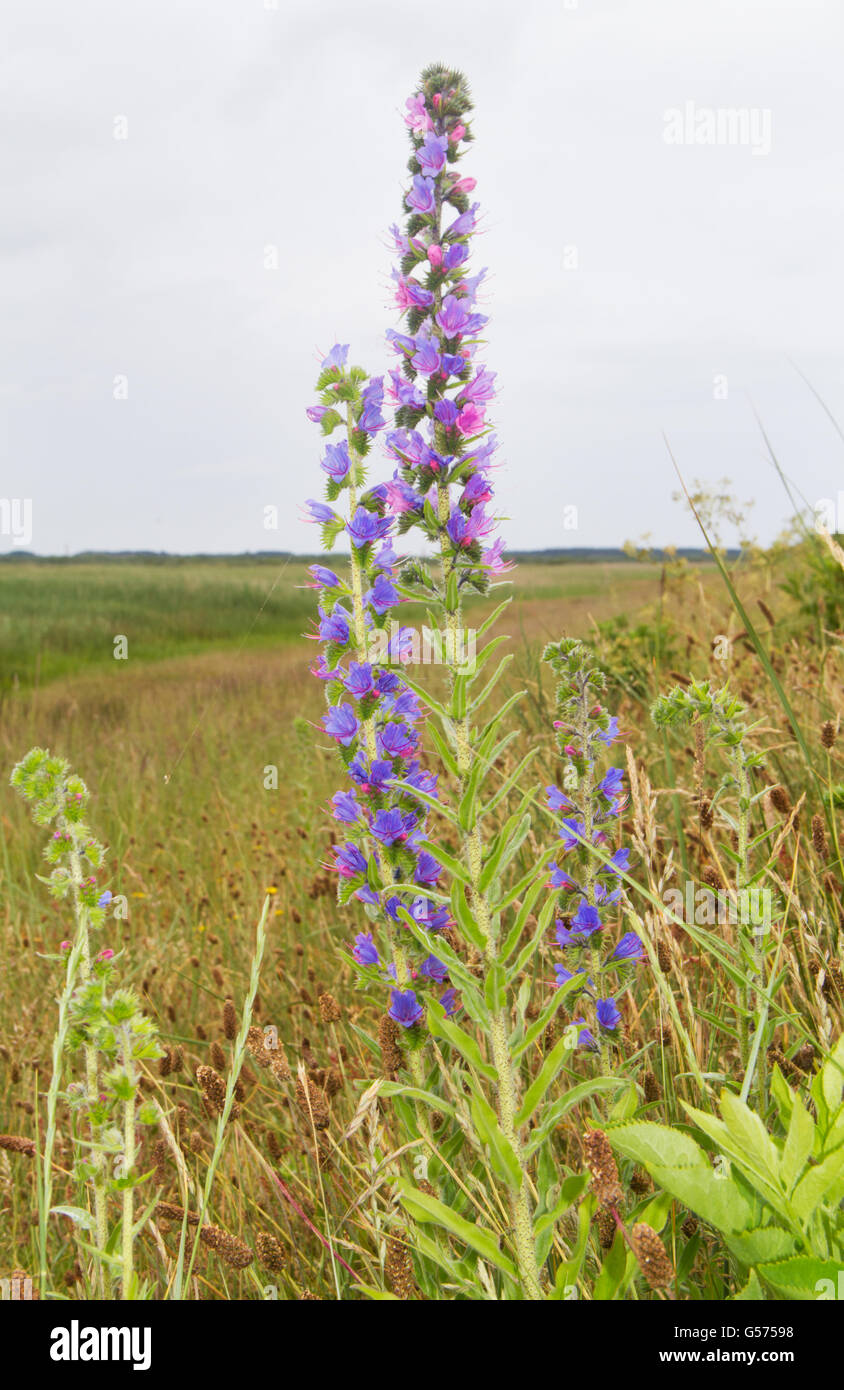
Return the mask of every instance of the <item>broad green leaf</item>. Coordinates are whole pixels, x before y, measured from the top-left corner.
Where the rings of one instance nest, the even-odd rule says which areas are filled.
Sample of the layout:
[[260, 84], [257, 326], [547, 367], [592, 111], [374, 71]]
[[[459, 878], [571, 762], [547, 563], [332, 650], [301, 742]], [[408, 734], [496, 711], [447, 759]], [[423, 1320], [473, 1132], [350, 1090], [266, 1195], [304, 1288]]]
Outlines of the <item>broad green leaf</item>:
[[746, 1228], [751, 1217], [750, 1208], [735, 1184], [730, 1178], [721, 1176], [707, 1163], [703, 1166], [664, 1166], [648, 1163], [647, 1167], [655, 1182], [692, 1210], [702, 1219], [725, 1233], [740, 1232]]
[[810, 1168], [796, 1185], [791, 1197], [791, 1201], [794, 1211], [802, 1222], [807, 1223], [834, 1184], [844, 1178], [844, 1146], [827, 1155], [819, 1164]]
[[707, 1156], [692, 1137], [680, 1131], [649, 1121], [640, 1121], [607, 1127], [607, 1136], [612, 1146], [625, 1156], [646, 1167], [655, 1164], [670, 1168], [689, 1167], [700, 1167], [712, 1170]]
[[740, 1292], [735, 1295], [729, 1301], [765, 1301], [765, 1295], [764, 1290], [755, 1271], [751, 1269], [749, 1279]]
[[750, 1230], [746, 1230], [736, 1234], [727, 1234], [726, 1241], [730, 1250], [741, 1263], [750, 1266], [763, 1261], [773, 1261], [782, 1259], [793, 1254], [795, 1247], [795, 1239], [793, 1235], [779, 1226], [768, 1226]]
[[758, 1265], [758, 1273], [766, 1282], [790, 1299], [805, 1301], [825, 1301], [836, 1298], [840, 1279], [844, 1274], [844, 1263], [817, 1259], [810, 1256], [797, 1256], [781, 1261]]

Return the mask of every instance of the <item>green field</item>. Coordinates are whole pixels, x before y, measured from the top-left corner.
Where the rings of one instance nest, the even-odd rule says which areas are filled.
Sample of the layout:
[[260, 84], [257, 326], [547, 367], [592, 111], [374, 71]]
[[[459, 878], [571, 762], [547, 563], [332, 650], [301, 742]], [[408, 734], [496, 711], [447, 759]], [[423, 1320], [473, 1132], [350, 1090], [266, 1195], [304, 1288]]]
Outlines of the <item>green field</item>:
[[[342, 955], [363, 923], [355, 903], [339, 908], [325, 863], [336, 826], [324, 809], [344, 775], [319, 725], [323, 691], [307, 670], [315, 649], [304, 638], [316, 608], [304, 561], [0, 564], [0, 956], [0, 1135], [31, 1136], [47, 1085], [58, 979], [51, 955], [72, 932], [68, 904], [53, 902], [40, 881], [44, 836], [5, 781], [13, 764], [35, 743], [67, 757], [92, 789], [90, 822], [109, 850], [103, 881], [129, 904], [126, 921], [108, 921], [99, 940], [120, 953], [120, 979], [134, 985], [175, 1061], [147, 1069], [145, 1092], [159, 1102], [181, 1146], [182, 1162], [156, 1160], [156, 1130], [142, 1136], [141, 1167], [156, 1171], [157, 1199], [178, 1206], [189, 1182], [203, 1183], [215, 1132], [195, 1081], [196, 1066], [211, 1064], [224, 1074], [232, 1053], [221, 1014], [227, 996], [239, 1007], [247, 991], [256, 920], [270, 895], [269, 935], [255, 1020], [276, 1027], [295, 1078], [297, 1064], [330, 1095], [330, 1126], [315, 1144], [294, 1088], [248, 1067], [240, 1116], [215, 1179], [212, 1220], [250, 1245], [271, 1233], [284, 1251], [283, 1267], [271, 1275], [280, 1297], [358, 1297], [335, 1250], [369, 1287], [384, 1287], [384, 1233], [396, 1221], [391, 1185], [401, 1133], [386, 1102], [358, 1115], [362, 1094], [382, 1073], [376, 1008]], [[796, 552], [784, 558], [756, 556], [732, 567], [732, 578], [766, 659], [762, 661], [713, 566], [637, 564], [521, 565], [512, 576], [515, 601], [495, 631], [509, 634], [514, 659], [503, 690], [524, 692], [513, 716], [519, 736], [501, 763], [503, 773], [533, 747], [535, 782], [546, 786], [558, 776], [549, 678], [538, 659], [542, 643], [567, 633], [590, 640], [609, 677], [608, 696], [639, 772], [641, 805], [628, 811], [622, 834], [645, 836], [637, 871], [645, 888], [728, 868], [731, 843], [726, 822], [716, 844], [700, 824], [700, 784], [714, 798], [725, 767], [718, 751], [701, 771], [692, 734], [661, 738], [648, 717], [654, 696], [691, 674], [730, 684], [746, 703], [766, 758], [761, 787], [782, 785], [796, 821], [759, 799], [756, 828], [775, 827], [778, 879], [796, 895], [778, 928], [780, 985], [772, 1015], [772, 1045], [791, 1057], [808, 1045], [821, 1058], [841, 1031], [843, 1001], [833, 986], [818, 992], [818, 971], [839, 968], [841, 883], [832, 846], [825, 864], [813, 846], [813, 818], [844, 802], [839, 754], [822, 750], [818, 730], [844, 702], [840, 636], [827, 623], [842, 593], [841, 571]], [[701, 1070], [728, 1077], [737, 1067], [731, 980], [690, 939], [666, 939], [674, 991]], [[660, 999], [647, 981], [626, 1006], [625, 1055], [658, 1077], [659, 1100], [644, 1107], [645, 1117], [682, 1125], [690, 1089], [687, 1058], [674, 1035], [660, 1033]], [[34, 1267], [34, 1164], [0, 1145], [0, 1272]], [[160, 1299], [172, 1284], [180, 1229], [164, 1206], [138, 1242], [136, 1265]], [[191, 1298], [261, 1298], [267, 1271], [234, 1270], [210, 1252], [198, 1261]], [[730, 1288], [720, 1250], [707, 1237], [685, 1257], [677, 1297], [725, 1298]], [[93, 1295], [66, 1219], [57, 1218], [52, 1287], [74, 1299]], [[71, 1118], [61, 1106], [54, 1201], [76, 1204]], [[598, 1102], [562, 1122], [554, 1139], [560, 1172], [578, 1173], [584, 1113], [600, 1118]], [[541, 1001], [559, 953], [549, 937], [522, 989]], [[600, 1276], [603, 1246], [595, 1225], [584, 1257], [589, 1286]], [[765, 663], [772, 663], [811, 756], [799, 747]], [[561, 1072], [559, 1085], [578, 1085], [589, 1074], [590, 1060], [578, 1054]], [[677, 1261], [692, 1242], [679, 1231], [689, 1214], [678, 1202], [672, 1216]], [[552, 1259], [565, 1260], [576, 1235], [564, 1220], [555, 1238]], [[327, 991], [339, 1001], [340, 1019], [326, 1024], [317, 1001]], [[454, 1157], [461, 1191], [476, 1192], [473, 1168]], [[525, 1058], [526, 1079], [539, 1068], [550, 1034]], [[116, 635], [128, 638], [128, 661], [112, 657]], [[727, 636], [729, 660], [716, 658], [716, 640]], [[491, 597], [470, 607], [478, 618], [490, 609]], [[266, 786], [266, 768], [278, 769], [278, 786]]]

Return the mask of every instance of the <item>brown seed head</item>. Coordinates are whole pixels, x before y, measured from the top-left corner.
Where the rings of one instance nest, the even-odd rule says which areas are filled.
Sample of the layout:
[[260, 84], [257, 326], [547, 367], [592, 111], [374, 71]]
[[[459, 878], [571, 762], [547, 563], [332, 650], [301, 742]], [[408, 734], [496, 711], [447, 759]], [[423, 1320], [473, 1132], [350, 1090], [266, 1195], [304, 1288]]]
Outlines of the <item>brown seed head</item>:
[[241, 1269], [251, 1264], [254, 1257], [252, 1250], [238, 1237], [214, 1225], [209, 1224], [202, 1227], [199, 1232], [201, 1242], [213, 1250], [222, 1260], [232, 1268]]
[[220, 1043], [216, 1040], [211, 1044], [210, 1053], [210, 1057], [212, 1066], [221, 1072], [225, 1070], [226, 1064], [226, 1060], [225, 1053]]
[[392, 1236], [388, 1241], [385, 1264], [385, 1272], [391, 1290], [399, 1299], [406, 1300], [412, 1298], [417, 1288], [412, 1260], [406, 1245], [402, 1239]]
[[384, 1074], [387, 1079], [393, 1079], [403, 1064], [403, 1055], [398, 1043], [399, 1029], [395, 1022], [389, 1015], [385, 1014], [380, 1018], [378, 1034]]
[[330, 1112], [326, 1095], [310, 1078], [297, 1077], [296, 1084], [296, 1097], [301, 1111], [305, 1119], [317, 1129], [326, 1129], [329, 1123]]
[[619, 1206], [623, 1201], [623, 1193], [620, 1182], [616, 1162], [609, 1141], [605, 1133], [600, 1128], [585, 1131], [583, 1142], [586, 1162], [592, 1175], [592, 1187], [600, 1203], [605, 1206]]
[[834, 747], [837, 736], [837, 731], [835, 723], [831, 720], [827, 720], [821, 727], [820, 735], [822, 746], [830, 751]]
[[657, 1233], [645, 1223], [638, 1223], [633, 1226], [631, 1233], [631, 1244], [643, 1274], [650, 1288], [655, 1289], [666, 1287], [674, 1278], [674, 1271], [671, 1262]]
[[196, 1079], [210, 1108], [217, 1114], [223, 1114], [226, 1091], [226, 1085], [219, 1073], [210, 1066], [199, 1065], [196, 1070]]
[[275, 1235], [271, 1233], [259, 1233], [256, 1239], [256, 1252], [258, 1259], [262, 1265], [274, 1272], [281, 1271], [284, 1265], [284, 1255], [283, 1248]]
[[815, 851], [820, 858], [825, 861], [828, 857], [829, 852], [825, 832], [823, 817], [819, 814], [815, 814], [812, 819], [812, 841]]
[[224, 1002], [222, 1018], [224, 1036], [227, 1040], [232, 1041], [236, 1039], [238, 1031], [238, 1019], [233, 1000], [228, 997]]
[[339, 1004], [332, 994], [327, 992], [321, 994], [318, 1001], [321, 1019], [324, 1024], [330, 1024], [339, 1021], [341, 1017], [341, 1010]]
[[10, 1135], [0, 1134], [0, 1149], [18, 1153], [31, 1157], [35, 1157], [35, 1144], [33, 1140], [24, 1136]]

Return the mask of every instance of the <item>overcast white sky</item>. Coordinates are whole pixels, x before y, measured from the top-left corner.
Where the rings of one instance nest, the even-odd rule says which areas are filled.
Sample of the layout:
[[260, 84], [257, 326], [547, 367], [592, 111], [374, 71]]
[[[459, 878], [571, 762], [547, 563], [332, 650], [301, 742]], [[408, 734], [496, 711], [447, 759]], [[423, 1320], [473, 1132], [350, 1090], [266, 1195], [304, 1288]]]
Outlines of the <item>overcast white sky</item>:
[[[319, 356], [339, 338], [372, 373], [391, 365], [383, 330], [399, 321], [390, 303], [388, 225], [398, 219], [408, 150], [401, 112], [421, 66], [438, 59], [464, 68], [474, 88], [476, 142], [461, 169], [477, 177], [485, 235], [476, 239], [475, 263], [487, 266], [488, 365], [500, 374], [495, 420], [503, 446], [497, 492], [512, 547], [616, 545], [650, 531], [656, 543], [700, 541], [671, 495], [676, 485], [662, 431], [689, 479], [731, 476], [741, 497], [755, 497], [756, 530], [763, 541], [777, 534], [788, 508], [752, 416], [757, 408], [784, 466], [812, 502], [844, 488], [844, 445], [788, 359], [798, 363], [839, 419], [844, 419], [841, 292], [844, 203], [841, 150], [844, 13], [838, 0], [461, 0], [310, 0], [137, 0], [6, 0], [0, 25], [0, 87], [3, 91], [2, 344], [0, 351], [0, 497], [33, 499], [33, 551], [139, 548], [185, 552], [315, 548], [316, 535], [299, 521], [300, 502], [320, 493], [319, 436], [305, 418]], [[770, 123], [770, 146], [666, 144], [666, 110], [744, 108]], [[277, 533], [263, 529], [263, 508], [274, 502], [283, 513]], [[278, 247], [278, 270], [264, 269], [265, 247]], [[114, 378], [128, 378], [128, 399], [114, 400]], [[568, 506], [578, 507], [578, 530], [563, 529]], [[714, 377], [724, 375], [728, 398], [716, 399]]]

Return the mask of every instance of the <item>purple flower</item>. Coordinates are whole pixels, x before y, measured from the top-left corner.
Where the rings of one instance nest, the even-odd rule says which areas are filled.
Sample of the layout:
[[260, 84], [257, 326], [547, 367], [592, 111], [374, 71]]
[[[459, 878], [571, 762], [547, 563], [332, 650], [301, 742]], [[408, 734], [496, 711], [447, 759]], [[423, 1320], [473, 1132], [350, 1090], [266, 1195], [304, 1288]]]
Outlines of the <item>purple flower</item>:
[[320, 423], [324, 416], [328, 413], [329, 407], [325, 406], [313, 406], [306, 409], [307, 418], [314, 423]]
[[575, 974], [580, 975], [584, 975], [584, 971], [570, 972], [567, 968], [560, 964], [555, 964], [554, 969], [556, 976], [556, 985], [558, 988], [569, 981], [575, 978]]
[[572, 804], [569, 798], [557, 786], [548, 786], [546, 789], [549, 808], [553, 811], [559, 811], [569, 808]]
[[442, 983], [448, 978], [448, 970], [447, 966], [433, 955], [429, 955], [422, 963], [419, 968], [421, 974], [430, 978], [438, 983]]
[[374, 684], [372, 668], [371, 664], [351, 661], [349, 665], [349, 672], [343, 682], [348, 693], [358, 700], [373, 692]]
[[97, 908], [105, 908], [112, 900], [112, 892], [109, 890], [105, 890], [98, 899], [97, 904]]
[[458, 298], [453, 295], [447, 295], [443, 301], [442, 307], [436, 316], [436, 321], [447, 337], [455, 337], [461, 332], [467, 321], [468, 316], [465, 309]]
[[576, 912], [572, 919], [572, 931], [580, 935], [589, 936], [601, 928], [601, 920], [597, 908], [589, 904], [585, 899], [581, 899]]
[[447, 1017], [451, 1017], [455, 1014], [457, 1007], [457, 994], [455, 988], [448, 988], [440, 997], [439, 1001], [445, 1011]]
[[405, 840], [409, 831], [415, 823], [415, 816], [404, 816], [398, 808], [378, 809], [371, 825], [371, 832], [374, 838], [387, 847]]
[[335, 344], [330, 351], [322, 361], [322, 369], [333, 368], [341, 370], [345, 367], [349, 349], [349, 344], [344, 345]]
[[357, 735], [358, 729], [358, 721], [352, 706], [346, 703], [336, 706], [332, 706], [323, 717], [325, 732], [345, 746], [349, 745]]
[[435, 185], [433, 180], [417, 174], [413, 179], [412, 187], [407, 196], [407, 205], [420, 214], [428, 215], [434, 212], [436, 206]]
[[635, 932], [628, 932], [623, 935], [618, 942], [610, 958], [612, 960], [622, 961], [627, 960], [642, 960], [644, 954], [642, 942]]
[[353, 843], [347, 843], [341, 846], [334, 846], [335, 862], [334, 866], [336, 870], [342, 877], [353, 878], [366, 873], [367, 863], [358, 846]]
[[371, 401], [365, 403], [357, 421], [357, 427], [365, 433], [370, 434], [376, 433], [385, 426], [386, 422], [381, 412], [379, 403]]
[[433, 344], [428, 339], [418, 338], [415, 352], [411, 359], [411, 365], [423, 375], [429, 376], [437, 372], [440, 366], [440, 357]]
[[344, 645], [348, 642], [350, 633], [348, 615], [339, 603], [330, 614], [326, 614], [323, 610], [319, 608], [320, 620], [318, 632], [320, 640], [337, 644]]
[[570, 876], [560, 869], [556, 864], [551, 864], [551, 877], [549, 881], [549, 886], [557, 889], [562, 888], [569, 889], [574, 887], [574, 883]]
[[363, 966], [380, 966], [380, 958], [371, 933], [359, 933], [356, 937], [352, 953], [357, 963]]
[[623, 787], [624, 776], [622, 770], [617, 767], [610, 767], [606, 772], [604, 777], [597, 787], [609, 801], [613, 801], [619, 794]]
[[612, 999], [603, 999], [597, 1001], [596, 1016], [601, 1027], [608, 1030], [615, 1030], [621, 1022], [621, 1015]]
[[629, 867], [630, 850], [626, 847], [622, 847], [615, 851], [611, 857], [610, 862], [606, 867], [608, 872], [617, 873], [622, 871], [626, 872]]
[[399, 602], [399, 595], [390, 579], [385, 574], [379, 574], [376, 578], [372, 587], [365, 596], [365, 601], [378, 615], [382, 615]]
[[481, 367], [475, 377], [461, 389], [461, 400], [474, 401], [474, 402], [487, 401], [493, 398], [495, 391], [494, 385], [496, 374]]
[[354, 516], [345, 526], [355, 548], [360, 548], [384, 537], [391, 524], [389, 519], [381, 519], [363, 507], [357, 507]]
[[331, 800], [334, 818], [345, 823], [353, 823], [360, 819], [361, 808], [355, 798], [353, 793], [341, 791], [335, 793]]
[[416, 154], [416, 157], [423, 175], [430, 177], [436, 176], [445, 165], [448, 142], [447, 136], [437, 136], [433, 134], [429, 134]]
[[347, 441], [343, 441], [339, 444], [333, 445], [327, 445], [325, 455], [321, 463], [322, 468], [334, 482], [340, 483], [347, 476], [350, 466], [350, 460]]
[[391, 1004], [388, 1012], [390, 1017], [402, 1027], [409, 1028], [420, 1022], [424, 1015], [424, 1009], [419, 1003], [413, 990], [406, 990], [392, 989], [391, 994]]
[[599, 730], [597, 735], [601, 742], [608, 747], [619, 738], [618, 727], [618, 719], [616, 715], [609, 718], [609, 724], [607, 730]]
[[414, 751], [417, 736], [402, 723], [389, 722], [378, 735], [377, 740], [380, 749], [388, 758], [405, 758]]
[[337, 517], [334, 511], [328, 506], [322, 503], [312, 500], [308, 500], [306, 506], [310, 509], [312, 521], [322, 524], [329, 524], [337, 521]]
[[307, 587], [328, 588], [335, 588], [340, 586], [340, 581], [337, 575], [332, 571], [318, 564], [314, 564], [308, 568], [313, 580], [313, 585]]

